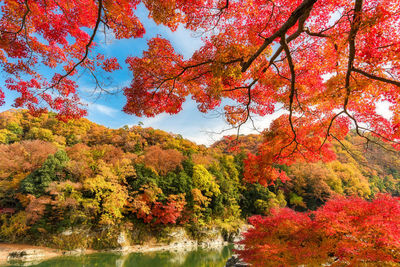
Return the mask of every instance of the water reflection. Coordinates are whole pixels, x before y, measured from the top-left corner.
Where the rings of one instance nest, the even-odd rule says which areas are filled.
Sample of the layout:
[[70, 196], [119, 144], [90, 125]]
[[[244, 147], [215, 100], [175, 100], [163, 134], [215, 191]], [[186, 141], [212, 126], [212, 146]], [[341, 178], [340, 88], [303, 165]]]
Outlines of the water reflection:
[[[222, 248], [208, 250], [200, 249], [188, 252], [164, 252], [142, 253], [134, 253], [126, 255], [122, 255], [105, 253], [101, 253], [77, 257], [60, 257], [29, 266], [46, 267], [126, 267], [136, 266], [141, 267], [219, 267], [224, 267], [227, 260], [232, 254], [232, 246], [227, 246]], [[22, 266], [20, 265], [11, 265], [14, 266]]]

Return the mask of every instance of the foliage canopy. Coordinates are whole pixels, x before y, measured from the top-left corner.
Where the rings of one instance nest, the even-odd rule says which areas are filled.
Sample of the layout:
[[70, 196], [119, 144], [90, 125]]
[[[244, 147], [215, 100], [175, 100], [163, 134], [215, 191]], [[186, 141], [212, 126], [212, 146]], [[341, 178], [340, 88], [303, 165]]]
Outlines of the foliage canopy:
[[[295, 159], [303, 157], [309, 161], [333, 159], [329, 141], [343, 139], [351, 127], [355, 127], [357, 134], [365, 136], [365, 131], [370, 132], [397, 147], [400, 133], [400, 89], [400, 45], [399, 41], [400, 5], [398, 0], [302, 0], [291, 1], [175, 0], [171, 1], [157, 0], [92, 0], [54, 1], [11, 0], [3, 2], [0, 22], [0, 66], [8, 76], [5, 87], [21, 94], [14, 102], [15, 107], [26, 107], [36, 114], [49, 107], [57, 112], [60, 119], [78, 118], [86, 114], [80, 105], [75, 78], [85, 70], [91, 73], [100, 87], [101, 72], [112, 72], [121, 68], [116, 58], [97, 53], [95, 39], [100, 27], [106, 27], [118, 39], [140, 38], [146, 30], [134, 12], [140, 3], [149, 10], [149, 15], [155, 22], [176, 30], [178, 25], [203, 34], [204, 45], [188, 59], [176, 53], [169, 41], [159, 36], [150, 40], [142, 57], [129, 57], [125, 60], [133, 74], [133, 81], [124, 90], [127, 101], [123, 111], [140, 116], [153, 116], [163, 112], [176, 113], [182, 109], [182, 104], [189, 95], [197, 102], [200, 111], [206, 112], [220, 106], [223, 99], [232, 99], [234, 104], [224, 106], [227, 121], [238, 128], [255, 114], [263, 116], [274, 113], [279, 105], [288, 112], [273, 123], [257, 156], [250, 157], [246, 165], [251, 172], [246, 177], [254, 181], [268, 183], [285, 176], [274, 168], [274, 164], [289, 164]], [[386, 119], [376, 112], [376, 104], [383, 101], [390, 103], [393, 114], [392, 119]], [[6, 138], [15, 138], [8, 128]], [[52, 71], [41, 72], [43, 66]], [[0, 90], [0, 99], [5, 97]]]

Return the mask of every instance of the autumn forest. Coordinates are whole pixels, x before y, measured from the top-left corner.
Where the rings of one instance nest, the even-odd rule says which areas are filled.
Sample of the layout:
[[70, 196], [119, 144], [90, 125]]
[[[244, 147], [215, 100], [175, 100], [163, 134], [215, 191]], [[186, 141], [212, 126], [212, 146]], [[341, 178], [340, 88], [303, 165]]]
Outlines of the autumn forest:
[[[212, 225], [220, 227], [228, 234], [235, 231], [249, 216], [275, 214], [277, 208], [290, 207], [279, 212], [273, 223], [283, 232], [278, 235], [293, 235], [294, 227], [288, 227], [285, 223], [294, 224], [308, 215], [296, 215], [292, 209], [301, 213], [308, 210], [316, 210], [318, 216], [328, 216], [329, 226], [334, 228], [332, 218], [338, 211], [325, 212], [319, 208], [328, 202], [324, 209], [340, 209], [343, 214], [364, 211], [356, 221], [338, 222], [337, 227], [342, 227], [350, 232], [352, 227], [358, 227], [358, 223], [384, 231], [387, 225], [374, 224], [369, 217], [380, 216], [398, 216], [399, 202], [381, 193], [400, 196], [400, 152], [388, 152], [381, 146], [371, 145], [366, 154], [363, 139], [350, 132], [344, 141], [348, 152], [338, 143], [332, 144], [336, 160], [325, 163], [300, 163], [289, 166], [276, 166], [287, 174], [286, 179], [269, 184], [247, 181], [244, 176], [243, 161], [248, 153], [254, 152], [263, 140], [260, 135], [240, 136], [240, 143], [233, 144], [230, 138], [217, 142], [210, 147], [200, 146], [181, 137], [158, 130], [136, 126], [113, 130], [83, 119], [66, 123], [58, 120], [53, 112], [35, 118], [26, 111], [11, 110], [0, 114], [0, 170], [1, 240], [11, 242], [32, 242], [36, 244], [62, 248], [91, 247], [99, 249], [116, 246], [112, 235], [118, 234], [120, 229], [134, 229], [132, 239], [139, 243], [152, 236], [162, 237], [162, 230], [179, 225], [186, 227], [195, 238], [200, 233], [199, 229]], [[64, 230], [77, 227], [86, 228], [96, 233], [91, 241], [79, 235], [66, 237], [59, 234]], [[363, 206], [377, 196], [380, 202], [364, 210]], [[294, 248], [276, 248], [288, 250], [288, 260], [297, 255], [291, 255], [298, 244], [291, 244]], [[386, 251], [385, 256], [395, 258], [399, 255]], [[259, 242], [268, 242], [279, 236], [272, 236]], [[306, 250], [312, 250], [314, 246], [323, 244], [308, 244]], [[389, 214], [378, 214], [388, 209], [395, 209]], [[257, 226], [260, 218], [256, 216], [251, 218]], [[268, 259], [270, 255], [263, 253], [261, 260]], [[324, 261], [323, 252], [319, 251], [322, 255], [314, 255]], [[349, 195], [353, 201], [341, 199]], [[332, 198], [339, 198], [338, 202], [328, 201]], [[307, 237], [307, 242], [313, 243], [312, 237]], [[370, 209], [375, 210], [377, 214], [369, 214]], [[369, 253], [367, 246], [362, 253]], [[334, 242], [330, 238], [322, 242]], [[353, 252], [344, 256], [353, 257]]]
[[[236, 243], [236, 259], [253, 266], [394, 266], [400, 262], [400, 0], [169, 0], [0, 0], [0, 107], [0, 195], [0, 243], [21, 243], [70, 250], [80, 248], [100, 250], [118, 247], [123, 240], [133, 244], [168, 242], [168, 236], [179, 228], [193, 240], [204, 240], [209, 232], [218, 232], [228, 241]], [[188, 111], [188, 106], [203, 114], [217, 113], [225, 125], [234, 131], [208, 146], [196, 144], [180, 135], [134, 123], [127, 126], [109, 127], [111, 117], [99, 124], [86, 119], [95, 113], [99, 116], [111, 113], [132, 118], [168, 118]], [[87, 101], [88, 95], [103, 97], [102, 105]], [[256, 117], [265, 119], [261, 131], [256, 131]], [[252, 126], [252, 134], [243, 135], [242, 128]], [[195, 118], [185, 124], [195, 124]]]

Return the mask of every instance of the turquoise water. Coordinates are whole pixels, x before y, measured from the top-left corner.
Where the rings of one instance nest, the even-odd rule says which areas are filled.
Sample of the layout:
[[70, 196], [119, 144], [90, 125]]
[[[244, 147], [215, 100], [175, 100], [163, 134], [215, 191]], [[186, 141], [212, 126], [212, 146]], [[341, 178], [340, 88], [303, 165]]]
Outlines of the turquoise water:
[[[47, 267], [127, 267], [133, 266], [142, 267], [224, 267], [227, 260], [232, 254], [232, 246], [227, 246], [222, 248], [210, 250], [199, 249], [195, 251], [187, 252], [181, 252], [177, 253], [173, 252], [134, 253], [126, 255], [122, 255], [107, 253], [99, 253], [76, 257], [60, 257], [45, 261], [38, 264], [30, 265], [28, 266]], [[13, 266], [23, 266], [21, 265], [10, 265]]]

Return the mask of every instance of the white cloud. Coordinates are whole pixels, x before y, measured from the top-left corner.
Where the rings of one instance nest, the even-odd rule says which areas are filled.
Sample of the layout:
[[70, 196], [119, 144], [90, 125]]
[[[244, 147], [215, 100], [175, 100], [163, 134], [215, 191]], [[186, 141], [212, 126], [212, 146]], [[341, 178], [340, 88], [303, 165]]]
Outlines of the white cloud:
[[166, 114], [161, 114], [154, 117], [145, 118], [141, 119], [139, 117], [139, 122], [140, 120], [143, 124], [143, 127], [147, 127], [158, 128], [162, 127], [163, 123], [168, 122], [168, 120], [172, 118]]
[[[196, 103], [188, 97], [186, 104], [184, 103], [182, 112], [175, 115], [161, 114], [151, 118], [135, 118], [136, 123], [125, 123], [120, 126], [127, 125], [131, 127], [134, 125], [138, 125], [139, 121], [143, 123], [142, 127], [150, 127], [172, 133], [181, 135], [186, 139], [190, 140], [198, 144], [202, 144], [208, 146], [219, 140], [224, 136], [237, 134], [237, 129], [233, 129], [224, 119], [221, 115], [218, 116], [213, 112], [206, 114], [201, 113], [197, 110]], [[254, 125], [249, 121], [241, 127], [239, 134], [258, 134], [268, 127], [272, 121], [287, 111], [281, 110], [279, 105], [276, 112], [271, 115], [262, 117], [260, 116], [253, 116]]]
[[[234, 135], [238, 134], [238, 128], [233, 128], [226, 122], [221, 118], [210, 119], [210, 123], [206, 125], [206, 128], [203, 128], [194, 135], [189, 135], [185, 137], [199, 144], [210, 145], [215, 142], [219, 140], [224, 136], [229, 135]], [[241, 135], [256, 134], [260, 134], [262, 131], [270, 126], [271, 122], [283, 114], [288, 112], [280, 109], [277, 106], [277, 111], [273, 114], [261, 117], [262, 116], [252, 116], [252, 121], [250, 120], [240, 127], [239, 134]]]
[[81, 102], [86, 105], [89, 113], [89, 115], [93, 115], [90, 113], [96, 114], [100, 114], [105, 115], [111, 117], [113, 117], [116, 113], [121, 112], [118, 110], [105, 105], [97, 103], [87, 101], [87, 100], [82, 99]]
[[108, 52], [110, 52], [110, 45], [117, 40], [113, 31], [114, 30], [106, 29], [108, 28], [103, 28], [99, 30], [96, 37], [97, 44], [103, 49]]
[[109, 116], [114, 116], [114, 114], [118, 112], [118, 110], [111, 108], [107, 106], [101, 104], [91, 103], [88, 107], [90, 111], [92, 109], [97, 111], [101, 113], [102, 114]]
[[111, 94], [116, 94], [122, 92], [123, 88], [129, 86], [130, 82], [130, 80], [125, 80], [127, 81], [118, 82], [118, 85], [107, 86], [102, 89], [98, 88], [94, 86], [80, 86], [79, 88], [79, 92], [81, 92], [89, 96], [90, 97], [94, 97], [99, 98], [103, 96], [107, 96]]
[[0, 113], [8, 110], [12, 108], [11, 106], [7, 105], [2, 105], [4, 106], [0, 106]]
[[165, 32], [168, 38], [172, 43], [177, 51], [183, 55], [186, 59], [190, 58], [196, 50], [197, 50], [204, 44], [202, 40], [199, 38], [194, 37], [194, 32], [188, 30], [181, 26], [179, 26], [177, 30], [173, 32], [171, 31], [167, 28], [165, 28]]
[[176, 31], [172, 31], [167, 27], [163, 25], [157, 25], [153, 20], [148, 18], [149, 12], [145, 6], [141, 2], [138, 6], [135, 13], [139, 18], [145, 27], [146, 31], [145, 38], [150, 38], [154, 37], [158, 34], [162, 34], [160, 35], [171, 41], [176, 51], [183, 55], [186, 59], [191, 57], [194, 52], [198, 49], [204, 44], [201, 38], [194, 37], [195, 33], [192, 31], [185, 29], [181, 24]]

